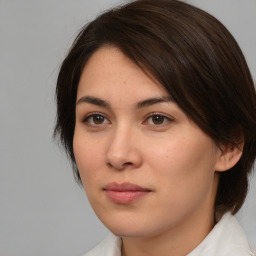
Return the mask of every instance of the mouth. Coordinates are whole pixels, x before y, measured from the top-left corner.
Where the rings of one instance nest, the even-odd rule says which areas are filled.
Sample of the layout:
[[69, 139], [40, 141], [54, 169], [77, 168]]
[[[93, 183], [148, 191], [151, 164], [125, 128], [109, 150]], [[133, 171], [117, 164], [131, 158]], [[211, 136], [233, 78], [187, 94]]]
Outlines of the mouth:
[[104, 187], [103, 191], [104, 191], [109, 199], [113, 202], [119, 204], [129, 204], [141, 199], [147, 195], [151, 192], [152, 192], [150, 189], [144, 188], [135, 184], [129, 183], [123, 183], [119, 184], [115, 182], [111, 183], [110, 183]]

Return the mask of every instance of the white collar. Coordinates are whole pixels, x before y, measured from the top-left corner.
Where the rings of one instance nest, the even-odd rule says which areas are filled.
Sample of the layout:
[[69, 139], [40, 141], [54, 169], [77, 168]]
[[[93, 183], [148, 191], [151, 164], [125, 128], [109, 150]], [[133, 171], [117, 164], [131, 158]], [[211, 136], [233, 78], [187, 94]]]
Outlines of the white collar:
[[[238, 222], [235, 217], [229, 213], [224, 214], [220, 221], [216, 224], [212, 230], [202, 242], [191, 252], [186, 256], [255, 256], [251, 251], [244, 233]], [[122, 242], [120, 238], [110, 233], [105, 239], [92, 250], [83, 256], [121, 256], [121, 246]]]
[[255, 255], [251, 251], [247, 240], [243, 230], [235, 217], [229, 212], [224, 214], [220, 221], [216, 224], [212, 230], [200, 244], [191, 252], [186, 256], [244, 256]]

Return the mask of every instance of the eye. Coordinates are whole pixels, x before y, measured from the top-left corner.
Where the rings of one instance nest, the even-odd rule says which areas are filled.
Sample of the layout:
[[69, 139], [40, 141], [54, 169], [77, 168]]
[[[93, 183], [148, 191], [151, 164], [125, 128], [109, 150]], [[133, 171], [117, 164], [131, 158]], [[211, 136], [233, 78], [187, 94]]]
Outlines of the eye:
[[95, 114], [90, 114], [86, 116], [83, 120], [83, 122], [88, 124], [92, 126], [99, 126], [105, 124], [109, 124], [110, 122], [106, 117], [98, 113], [93, 113]]
[[144, 122], [144, 123], [148, 123], [147, 124], [156, 126], [159, 125], [163, 125], [171, 121], [172, 121], [171, 118], [168, 117], [161, 114], [151, 114]]

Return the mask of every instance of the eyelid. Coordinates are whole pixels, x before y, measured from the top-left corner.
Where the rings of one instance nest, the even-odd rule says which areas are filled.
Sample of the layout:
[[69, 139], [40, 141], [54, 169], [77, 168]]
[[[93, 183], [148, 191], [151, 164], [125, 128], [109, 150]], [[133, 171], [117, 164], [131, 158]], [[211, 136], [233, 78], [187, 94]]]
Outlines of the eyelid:
[[96, 115], [101, 116], [107, 120], [108, 120], [108, 123], [107, 124], [111, 123], [108, 117], [104, 114], [100, 112], [91, 112], [87, 114], [82, 118], [81, 122], [82, 120], [82, 123], [85, 123], [91, 126], [97, 126], [95, 127], [99, 126], [106, 125], [106, 123], [98, 124], [99, 125], [95, 124], [92, 124], [86, 121], [90, 118]]
[[[168, 123], [174, 121], [174, 118], [171, 116], [170, 115], [164, 114], [160, 112], [154, 112], [150, 113], [146, 116], [144, 121], [143, 122], [144, 124], [147, 120], [148, 122], [148, 119], [154, 116], [158, 116], [156, 115], [160, 116], [165, 117], [163, 118], [167, 119], [167, 121]], [[162, 123], [164, 124], [153, 124], [151, 125], [158, 126], [162, 126], [166, 125], [166, 122]]]
[[[142, 124], [154, 126], [159, 127], [164, 126], [173, 121], [174, 121], [174, 118], [172, 116], [158, 112], [152, 112], [147, 115], [146, 115]], [[100, 112], [91, 112], [87, 114], [82, 118], [81, 122], [93, 127], [99, 127], [105, 125], [111, 124], [111, 122], [109, 118], [104, 114]], [[88, 122], [88, 119], [91, 118], [96, 115], [101, 116], [108, 121], [106, 122], [104, 121], [103, 123], [99, 124], [95, 124]], [[163, 123], [159, 124], [149, 124], [148, 122], [149, 118], [151, 118], [155, 116], [160, 116], [164, 118], [165, 120]]]

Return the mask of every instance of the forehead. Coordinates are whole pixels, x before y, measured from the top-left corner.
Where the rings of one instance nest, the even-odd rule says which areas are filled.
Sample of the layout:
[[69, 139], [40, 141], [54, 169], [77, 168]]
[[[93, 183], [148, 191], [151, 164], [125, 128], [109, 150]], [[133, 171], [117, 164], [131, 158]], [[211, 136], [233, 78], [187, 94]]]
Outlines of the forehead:
[[110, 46], [105, 46], [98, 49], [88, 60], [82, 72], [78, 87], [78, 95], [95, 93], [100, 96], [106, 96], [114, 93], [112, 92], [122, 91], [124, 95], [128, 95], [133, 91], [134, 97], [138, 94], [143, 94], [144, 97], [156, 97], [169, 95], [163, 86], [139, 67], [117, 48]]

